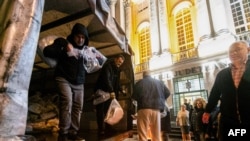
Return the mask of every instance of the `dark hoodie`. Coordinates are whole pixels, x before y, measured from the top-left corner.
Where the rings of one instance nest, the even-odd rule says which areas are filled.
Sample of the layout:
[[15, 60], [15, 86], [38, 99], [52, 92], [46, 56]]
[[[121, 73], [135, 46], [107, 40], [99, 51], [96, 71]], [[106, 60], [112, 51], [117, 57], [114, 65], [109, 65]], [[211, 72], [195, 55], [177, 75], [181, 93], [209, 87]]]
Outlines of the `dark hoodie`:
[[[55, 77], [62, 77], [66, 79], [68, 81], [73, 84], [83, 84], [85, 81], [85, 74], [86, 72], [83, 65], [83, 58], [79, 58], [77, 59], [73, 56], [68, 57], [66, 50], [66, 48], [69, 41], [72, 44], [74, 48], [81, 49], [85, 46], [88, 46], [89, 39], [87, 30], [85, 26], [79, 23], [76, 23], [72, 29], [71, 33], [67, 38], [67, 40], [63, 38], [57, 38], [51, 46], [45, 47], [43, 52], [44, 56], [54, 58], [57, 60], [57, 64], [55, 72]], [[76, 35], [77, 34], [83, 34], [85, 37], [85, 41], [83, 46], [77, 46], [73, 39], [74, 35]]]
[[[85, 46], [88, 46], [89, 40], [89, 38], [87, 30], [84, 25], [80, 24], [81, 23], [76, 23], [73, 27], [71, 33], [67, 38], [68, 41], [76, 48], [81, 49]], [[75, 35], [78, 34], [83, 34], [85, 37], [85, 41], [83, 46], [77, 46], [73, 39], [74, 35]]]

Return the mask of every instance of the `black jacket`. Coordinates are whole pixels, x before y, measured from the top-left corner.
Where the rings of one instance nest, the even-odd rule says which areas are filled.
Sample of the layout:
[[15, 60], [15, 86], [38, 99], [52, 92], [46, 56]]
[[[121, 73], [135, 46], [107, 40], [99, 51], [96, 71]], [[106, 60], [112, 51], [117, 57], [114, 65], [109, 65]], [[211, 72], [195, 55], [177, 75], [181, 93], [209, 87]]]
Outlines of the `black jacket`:
[[[68, 42], [72, 44], [74, 48], [81, 49], [85, 46], [87, 46], [89, 41], [87, 30], [83, 25], [77, 23], [74, 26], [71, 33], [67, 38], [67, 40], [63, 38], [59, 38], [55, 39], [54, 43], [44, 48], [43, 52], [44, 56], [56, 59], [57, 61], [57, 65], [55, 71], [55, 77], [62, 77], [66, 79], [68, 81], [73, 84], [83, 84], [85, 81], [85, 75], [86, 71], [83, 65], [83, 57], [81, 57], [77, 59], [73, 56], [68, 56], [66, 51], [66, 47], [68, 43]], [[76, 34], [80, 34], [78, 33], [85, 35], [85, 41], [83, 46], [78, 46], [74, 43], [73, 36]]]
[[204, 112], [204, 109], [202, 108], [198, 109], [196, 106], [192, 111], [190, 119], [191, 119], [191, 123], [190, 126], [191, 124], [191, 129], [189, 129], [193, 132], [206, 132], [207, 125], [202, 122], [202, 116]]
[[206, 106], [205, 112], [206, 112], [210, 113], [217, 105], [218, 100], [221, 100], [220, 107], [221, 117], [224, 122], [224, 123], [231, 124], [237, 124], [239, 123], [237, 111], [237, 105], [238, 103], [238, 107], [240, 116], [242, 123], [248, 126], [250, 125], [250, 94], [250, 61], [248, 61], [246, 67], [246, 69], [239, 84], [238, 88], [235, 87], [234, 84], [231, 72], [231, 67], [226, 68], [221, 71], [218, 73], [210, 94], [209, 97], [208, 102]]
[[143, 109], [148, 109], [146, 108], [153, 109], [158, 109], [161, 111], [163, 111], [165, 106], [165, 100], [170, 96], [170, 92], [163, 82], [159, 80], [153, 78], [149, 76], [146, 76], [141, 80], [136, 83], [134, 87], [132, 98], [137, 101], [138, 105], [138, 110]]
[[99, 89], [102, 89], [103, 91], [110, 92], [115, 92], [116, 97], [118, 98], [120, 89], [120, 68], [116, 67], [114, 60], [108, 60], [104, 65], [100, 72], [99, 77], [95, 86], [95, 91]]

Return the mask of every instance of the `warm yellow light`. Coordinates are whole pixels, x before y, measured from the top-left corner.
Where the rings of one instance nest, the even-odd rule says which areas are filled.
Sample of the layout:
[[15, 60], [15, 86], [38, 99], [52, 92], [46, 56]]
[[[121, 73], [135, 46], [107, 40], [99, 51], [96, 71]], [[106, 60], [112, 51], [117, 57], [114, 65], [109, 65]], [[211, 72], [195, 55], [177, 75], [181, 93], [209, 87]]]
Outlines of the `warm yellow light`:
[[131, 2], [136, 3], [142, 2], [144, 0], [131, 0]]

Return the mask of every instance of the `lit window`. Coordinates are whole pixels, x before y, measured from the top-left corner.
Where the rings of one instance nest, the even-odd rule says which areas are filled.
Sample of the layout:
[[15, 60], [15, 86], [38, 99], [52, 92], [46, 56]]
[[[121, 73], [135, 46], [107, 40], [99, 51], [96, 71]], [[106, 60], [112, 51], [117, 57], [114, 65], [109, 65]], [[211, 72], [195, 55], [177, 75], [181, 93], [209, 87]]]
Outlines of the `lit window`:
[[181, 60], [184, 59], [191, 57], [191, 56], [188, 55], [188, 50], [194, 48], [194, 39], [192, 23], [191, 13], [189, 8], [184, 8], [180, 10], [179, 10], [176, 15], [175, 18], [177, 30], [178, 42], [178, 48], [181, 53], [179, 55]]
[[143, 27], [139, 32], [139, 40], [140, 56], [140, 62], [143, 63], [148, 62], [150, 57], [151, 57], [151, 53], [150, 40], [149, 27], [147, 26], [148, 27]]
[[231, 5], [231, 9], [234, 22], [236, 33], [239, 34], [243, 33], [250, 30], [250, 1], [248, 0], [241, 0], [243, 1], [235, 0], [230, 0]]

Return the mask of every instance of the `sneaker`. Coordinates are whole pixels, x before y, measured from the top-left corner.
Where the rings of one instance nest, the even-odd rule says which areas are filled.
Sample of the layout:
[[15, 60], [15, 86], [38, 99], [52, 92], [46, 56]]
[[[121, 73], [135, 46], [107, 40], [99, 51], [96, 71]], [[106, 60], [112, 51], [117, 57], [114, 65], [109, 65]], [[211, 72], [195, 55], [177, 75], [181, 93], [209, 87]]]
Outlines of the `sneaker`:
[[86, 140], [80, 137], [75, 134], [73, 135], [69, 135], [68, 138], [69, 140], [74, 141], [84, 141]]
[[56, 141], [68, 141], [68, 135], [66, 134], [59, 134], [58, 136], [58, 140]]

